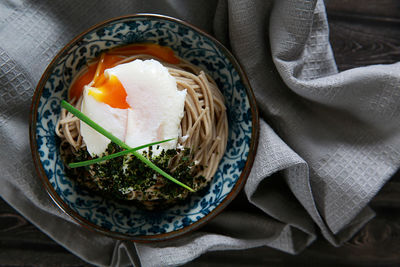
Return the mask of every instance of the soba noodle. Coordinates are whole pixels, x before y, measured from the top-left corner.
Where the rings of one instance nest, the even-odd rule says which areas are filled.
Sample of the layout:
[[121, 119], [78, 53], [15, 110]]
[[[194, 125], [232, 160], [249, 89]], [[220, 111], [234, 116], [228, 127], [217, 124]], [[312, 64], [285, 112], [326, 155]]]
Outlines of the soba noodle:
[[[212, 179], [218, 167], [220, 161], [225, 151], [228, 134], [228, 126], [224, 99], [215, 82], [212, 78], [199, 68], [181, 59], [179, 64], [170, 64], [162, 61], [155, 57], [147, 55], [136, 55], [127, 57], [116, 64], [126, 63], [138, 59], [144, 60], [153, 59], [160, 61], [164, 66], [168, 68], [169, 73], [176, 79], [178, 90], [187, 90], [186, 98], [184, 108], [184, 115], [181, 122], [181, 134], [178, 140], [177, 148], [190, 148], [193, 154], [192, 160], [196, 166], [202, 166], [205, 168], [194, 168], [192, 173], [193, 181], [193, 189], [197, 191], [205, 187]], [[61, 147], [63, 155], [74, 154], [85, 148], [85, 144], [80, 133], [80, 120], [70, 113], [63, 109], [61, 112], [60, 119], [56, 128], [56, 132], [62, 141]], [[158, 206], [162, 201], [163, 204], [172, 203], [176, 200], [186, 198], [188, 194], [188, 190], [182, 190], [179, 195], [171, 197], [158, 190], [166, 184], [165, 178], [159, 177], [157, 183], [149, 188], [144, 192], [132, 191], [126, 192], [125, 197], [128, 200], [137, 200], [144, 205], [145, 208], [152, 209]], [[89, 172], [85, 178], [79, 179], [92, 189], [99, 189], [96, 183], [96, 177], [91, 177], [95, 174]], [[170, 161], [170, 171], [175, 170], [177, 164], [183, 156], [183, 152], [181, 152]], [[70, 99], [70, 103], [74, 105], [79, 110], [82, 102], [82, 96], [78, 99]], [[94, 185], [89, 181], [93, 179]], [[99, 75], [98, 70], [95, 75]]]

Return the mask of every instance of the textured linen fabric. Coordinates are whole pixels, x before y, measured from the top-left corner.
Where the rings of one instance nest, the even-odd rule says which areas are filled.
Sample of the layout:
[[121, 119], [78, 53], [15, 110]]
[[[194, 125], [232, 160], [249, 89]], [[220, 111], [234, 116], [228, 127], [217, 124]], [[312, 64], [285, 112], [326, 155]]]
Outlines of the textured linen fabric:
[[[338, 72], [329, 42], [329, 31], [323, 1], [282, 0], [278, 1], [116, 1], [50, 1], [6, 0], [0, 2], [0, 137], [1, 167], [0, 193], [1, 197], [44, 232], [73, 253], [91, 263], [102, 266], [142, 265], [147, 266], [176, 266], [192, 260], [203, 253], [210, 251], [268, 246], [290, 253], [298, 253], [316, 239], [318, 231], [334, 245], [340, 245], [362, 227], [374, 214], [366, 205], [400, 166], [400, 64], [378, 65]], [[83, 229], [58, 209], [44, 190], [34, 170], [29, 145], [28, 128], [29, 108], [34, 89], [44, 70], [56, 53], [74, 36], [98, 22], [114, 17], [139, 12], [159, 13], [183, 19], [212, 34], [231, 49], [244, 68], [256, 96], [261, 116], [259, 145], [253, 168], [242, 194], [228, 208], [200, 230], [174, 240], [150, 244], [139, 244], [115, 240]]]

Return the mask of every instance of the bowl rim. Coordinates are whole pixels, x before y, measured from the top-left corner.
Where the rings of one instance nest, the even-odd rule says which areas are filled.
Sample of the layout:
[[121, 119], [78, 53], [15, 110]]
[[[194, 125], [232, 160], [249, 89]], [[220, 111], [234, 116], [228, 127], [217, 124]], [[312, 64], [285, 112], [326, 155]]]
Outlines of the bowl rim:
[[[257, 150], [259, 134], [259, 114], [254, 94], [252, 90], [248, 79], [240, 64], [230, 52], [227, 48], [212, 36], [188, 22], [179, 19], [164, 15], [148, 13], [138, 13], [129, 15], [120, 16], [105, 20], [90, 27], [76, 36], [70, 41], [59, 51], [46, 68], [35, 89], [30, 109], [29, 124], [30, 147], [36, 171], [49, 196], [60, 209], [71, 217], [80, 225], [89, 230], [106, 235], [106, 236], [122, 240], [128, 240], [138, 242], [153, 242], [176, 238], [199, 228], [203, 226], [213, 218], [223, 211], [228, 205], [239, 193], [244, 186], [252, 167]], [[180, 229], [165, 233], [153, 235], [129, 235], [109, 230], [97, 225], [90, 221], [84, 218], [75, 211], [58, 195], [48, 179], [39, 156], [36, 137], [37, 111], [40, 98], [44, 87], [47, 81], [55, 67], [55, 63], [72, 47], [82, 39], [87, 34], [110, 23], [120, 20], [131, 19], [141, 18], [148, 19], [161, 19], [184, 25], [197, 33], [210, 39], [221, 51], [229, 60], [233, 65], [245, 87], [252, 115], [252, 128], [251, 139], [247, 159], [244, 167], [237, 181], [234, 186], [222, 202], [218, 205], [209, 213], [197, 221]]]

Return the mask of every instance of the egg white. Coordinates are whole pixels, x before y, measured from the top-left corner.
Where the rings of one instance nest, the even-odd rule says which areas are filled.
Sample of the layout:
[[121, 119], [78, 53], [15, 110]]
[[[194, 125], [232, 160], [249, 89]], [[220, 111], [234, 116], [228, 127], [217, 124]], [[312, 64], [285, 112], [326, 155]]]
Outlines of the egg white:
[[[186, 90], [180, 91], [177, 87], [175, 78], [169, 74], [168, 69], [156, 60], [134, 60], [134, 61], [116, 66], [116, 67], [105, 70], [106, 77], [112, 75], [116, 76], [123, 86], [127, 94], [127, 102], [131, 107], [127, 109], [123, 109], [113, 108], [107, 104], [98, 101], [92, 96], [88, 94], [91, 87], [86, 86], [84, 90], [81, 111], [90, 118], [111, 133], [126, 143], [129, 147], [134, 147], [153, 142], [173, 138], [176, 140], [161, 144], [157, 150], [157, 146], [153, 146], [153, 152], [156, 156], [164, 149], [169, 149], [176, 148], [177, 139], [180, 134], [180, 123], [184, 114], [184, 106], [186, 95]], [[93, 156], [101, 156], [106, 150], [110, 140], [100, 134], [81, 121], [81, 134], [89, 152]]]

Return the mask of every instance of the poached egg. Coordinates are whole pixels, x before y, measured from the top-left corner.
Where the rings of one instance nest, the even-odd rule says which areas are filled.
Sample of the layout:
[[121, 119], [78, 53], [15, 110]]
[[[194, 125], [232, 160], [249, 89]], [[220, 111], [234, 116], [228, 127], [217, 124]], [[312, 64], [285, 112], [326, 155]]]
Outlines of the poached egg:
[[[186, 94], [186, 90], [178, 90], [175, 78], [169, 74], [168, 69], [156, 60], [138, 60], [118, 65], [112, 68], [106, 69], [98, 82], [91, 86], [84, 86], [81, 111], [95, 122], [131, 147], [135, 147], [149, 143], [174, 138], [175, 140], [160, 144], [157, 150], [157, 146], [153, 146], [153, 154], [157, 155], [164, 149], [175, 149], [177, 144], [177, 139], [180, 134], [180, 123], [183, 117]], [[81, 135], [91, 156], [101, 156], [106, 150], [111, 141], [81, 121]]]

